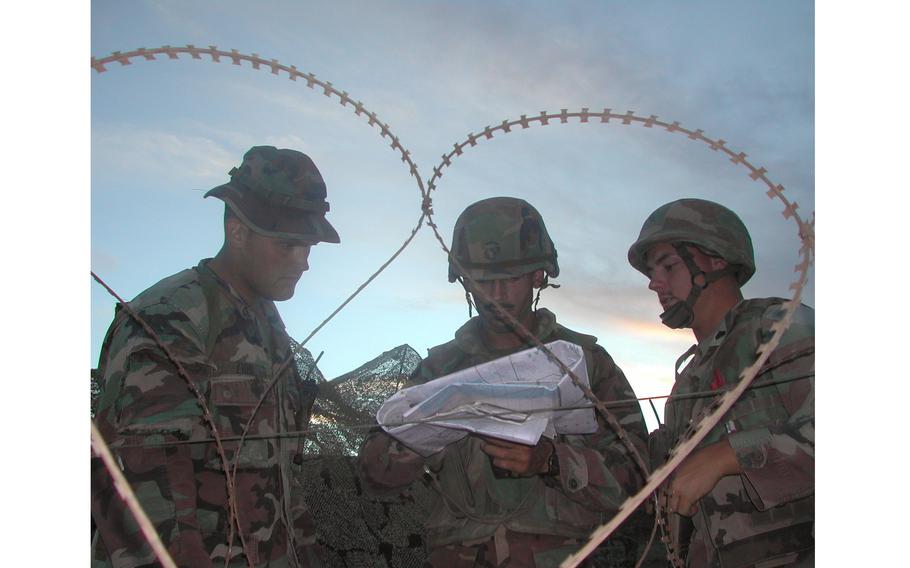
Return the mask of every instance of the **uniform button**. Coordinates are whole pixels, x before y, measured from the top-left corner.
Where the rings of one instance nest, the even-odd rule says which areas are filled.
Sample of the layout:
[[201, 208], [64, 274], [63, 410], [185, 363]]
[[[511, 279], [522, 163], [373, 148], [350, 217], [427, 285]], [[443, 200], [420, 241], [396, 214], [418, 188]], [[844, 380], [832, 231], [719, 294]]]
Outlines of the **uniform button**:
[[578, 483], [576, 479], [570, 479], [568, 483], [569, 487], [574, 490], [575, 489], [577, 489], [578, 485]]
[[303, 461], [302, 455], [301, 453], [297, 453], [293, 456], [292, 460], [295, 465], [301, 465]]
[[227, 399], [231, 399], [232, 398], [232, 394], [230, 390], [226, 389], [225, 389], [223, 393], [223, 398]]

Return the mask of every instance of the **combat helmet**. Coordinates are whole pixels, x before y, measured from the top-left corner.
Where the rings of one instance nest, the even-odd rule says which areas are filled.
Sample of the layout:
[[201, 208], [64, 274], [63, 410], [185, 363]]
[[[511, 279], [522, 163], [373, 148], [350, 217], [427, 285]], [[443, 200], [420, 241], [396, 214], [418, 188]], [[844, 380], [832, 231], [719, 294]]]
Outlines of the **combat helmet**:
[[231, 181], [207, 191], [205, 197], [213, 196], [224, 201], [234, 214], [254, 231], [264, 236], [318, 242], [339, 243], [340, 239], [336, 231], [325, 217], [330, 208], [326, 198], [326, 186], [320, 173], [313, 162], [307, 155], [293, 149], [281, 149], [271, 146], [254, 146], [245, 153], [240, 166], [230, 170]]
[[[467, 207], [458, 218], [454, 227], [451, 252], [472, 278], [478, 281], [517, 277], [542, 268], [549, 277], [557, 277], [559, 273], [556, 248], [548, 233], [541, 215], [532, 205], [521, 199], [510, 197], [495, 197], [479, 201]], [[454, 283], [461, 275], [450, 258], [447, 278]]]
[[661, 242], [694, 244], [710, 255], [718, 256], [734, 267], [733, 272], [740, 286], [746, 283], [755, 272], [754, 254], [751, 238], [744, 224], [733, 211], [717, 203], [703, 199], [685, 198], [665, 204], [653, 212], [644, 222], [638, 238], [631, 246], [628, 252], [628, 260], [633, 267], [647, 276], [646, 254], [651, 247]]

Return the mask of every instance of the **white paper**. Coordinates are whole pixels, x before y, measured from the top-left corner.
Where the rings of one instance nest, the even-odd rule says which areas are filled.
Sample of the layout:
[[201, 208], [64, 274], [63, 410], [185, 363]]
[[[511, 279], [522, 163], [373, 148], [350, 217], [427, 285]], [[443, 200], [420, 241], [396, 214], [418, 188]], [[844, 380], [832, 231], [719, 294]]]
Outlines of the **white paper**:
[[[558, 409], [590, 405], [583, 393], [565, 373], [538, 348], [533, 348], [432, 380], [425, 384], [403, 389], [386, 400], [377, 412], [377, 420], [384, 430], [421, 455], [428, 457], [471, 432], [534, 446], [543, 434], [552, 437], [556, 434], [589, 434], [596, 431], [597, 425], [593, 408], [566, 410]], [[587, 387], [589, 382], [582, 348], [575, 344], [560, 340], [545, 345]], [[529, 412], [540, 409], [548, 409], [541, 412]]]

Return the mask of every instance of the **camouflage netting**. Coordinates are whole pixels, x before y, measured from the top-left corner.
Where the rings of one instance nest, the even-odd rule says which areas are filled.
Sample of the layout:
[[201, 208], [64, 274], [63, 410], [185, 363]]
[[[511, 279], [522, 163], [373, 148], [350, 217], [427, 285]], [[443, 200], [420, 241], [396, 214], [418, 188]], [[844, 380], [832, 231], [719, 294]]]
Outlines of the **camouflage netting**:
[[[327, 381], [306, 349], [294, 345], [294, 351], [301, 376], [319, 384], [319, 394], [311, 419], [312, 431], [307, 441], [301, 483], [305, 487], [307, 499], [328, 566], [334, 568], [414, 568], [422, 566], [426, 558], [423, 521], [429, 514], [432, 503], [432, 490], [426, 482], [415, 483], [402, 495], [394, 497], [369, 494], [364, 491], [357, 474], [356, 455], [381, 403], [402, 386], [421, 358], [409, 345], [403, 345], [384, 353], [361, 367], [331, 381]], [[585, 564], [599, 568], [634, 566], [652, 527], [652, 520], [640, 511], [623, 525]], [[652, 549], [647, 566], [667, 566], [661, 555], [659, 541]], [[100, 388], [94, 369], [91, 379], [92, 417]]]
[[402, 387], [410, 374], [420, 361], [420, 356], [409, 345], [403, 345], [386, 352], [358, 368], [331, 381], [326, 380], [308, 351], [294, 344], [293, 347], [301, 377], [315, 381], [320, 388], [311, 419], [312, 434], [307, 441], [304, 451], [310, 455], [335, 456], [356, 456], [370, 425], [375, 425], [375, 413], [384, 401]]
[[[302, 483], [306, 489], [308, 503], [317, 528], [317, 533], [329, 566], [351, 568], [363, 567], [404, 568], [422, 566], [426, 558], [425, 539], [422, 520], [428, 516], [432, 502], [432, 490], [426, 482], [415, 483], [400, 497], [377, 496], [364, 491], [357, 475], [356, 454], [367, 430], [364, 426], [375, 423], [375, 413], [383, 401], [403, 386], [407, 378], [420, 361], [419, 355], [408, 345], [403, 345], [385, 353], [355, 370], [329, 382], [325, 381], [308, 352], [303, 348], [295, 350], [301, 375], [319, 382], [320, 388], [312, 419], [313, 437], [308, 440]], [[643, 513], [635, 515], [587, 561], [596, 568], [634, 566], [652, 529], [651, 519]], [[653, 549], [646, 566], [667, 565], [659, 556], [659, 543]]]
[[[307, 491], [307, 500], [317, 528], [317, 533], [329, 566], [351, 568], [367, 567], [398, 568], [421, 567], [426, 557], [422, 520], [429, 515], [432, 499], [431, 490], [426, 483], [415, 483], [401, 497], [382, 497], [364, 492], [357, 476], [355, 466], [356, 458], [340, 456], [322, 456], [305, 459], [302, 483]], [[590, 565], [597, 568], [634, 566], [651, 529], [651, 521], [647, 516], [636, 514], [589, 559]], [[660, 546], [658, 542], [652, 551], [658, 553], [656, 565], [650, 562], [645, 566], [666, 565], [659, 557]]]
[[424, 484], [416, 483], [401, 497], [381, 497], [365, 494], [356, 474], [356, 458], [344, 456], [320, 456], [305, 460], [302, 483], [306, 489], [308, 505], [317, 528], [317, 533], [329, 566], [346, 567], [420, 567], [426, 557], [421, 520], [429, 514], [431, 491]]

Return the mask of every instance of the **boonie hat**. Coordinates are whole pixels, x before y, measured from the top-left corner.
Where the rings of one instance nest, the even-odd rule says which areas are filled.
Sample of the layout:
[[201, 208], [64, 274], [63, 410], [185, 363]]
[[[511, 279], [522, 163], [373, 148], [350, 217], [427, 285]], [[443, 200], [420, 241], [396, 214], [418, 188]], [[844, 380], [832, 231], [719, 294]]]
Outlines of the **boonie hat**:
[[213, 196], [224, 201], [239, 218], [254, 231], [264, 236], [318, 242], [339, 243], [340, 239], [337, 232], [325, 218], [330, 206], [326, 200], [326, 186], [320, 173], [313, 162], [306, 154], [292, 149], [281, 149], [271, 146], [254, 146], [245, 153], [241, 165], [230, 170], [231, 181], [207, 191], [205, 197]]

